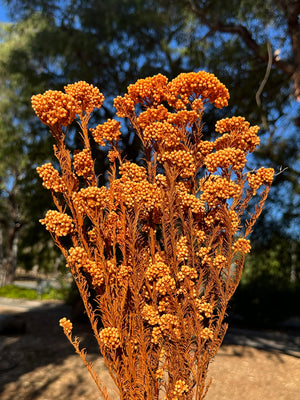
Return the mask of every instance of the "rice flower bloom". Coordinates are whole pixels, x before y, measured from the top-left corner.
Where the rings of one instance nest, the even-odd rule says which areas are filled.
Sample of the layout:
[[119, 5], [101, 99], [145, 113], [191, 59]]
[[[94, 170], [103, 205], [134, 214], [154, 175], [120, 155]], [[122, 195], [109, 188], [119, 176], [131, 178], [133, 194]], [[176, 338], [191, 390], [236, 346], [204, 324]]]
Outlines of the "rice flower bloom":
[[65, 333], [69, 334], [70, 333], [71, 333], [73, 326], [70, 320], [65, 317], [61, 319], [60, 318], [59, 325], [63, 327]]
[[74, 155], [74, 161], [73, 163], [77, 176], [82, 176], [86, 179], [91, 179], [94, 175], [94, 163], [92, 158], [91, 151], [88, 149], [83, 149], [82, 151], [75, 154]]
[[91, 132], [94, 139], [100, 146], [104, 147], [106, 144], [105, 145], [105, 140], [108, 142], [118, 141], [120, 139], [121, 133], [120, 129], [121, 125], [121, 123], [115, 120], [109, 119], [103, 124], [99, 124], [95, 129], [90, 129], [90, 133]]
[[74, 227], [73, 220], [69, 215], [53, 210], [49, 210], [46, 214], [45, 218], [40, 220], [41, 225], [46, 225], [46, 229], [50, 232], [54, 234], [59, 237], [63, 236], [67, 236], [69, 234], [73, 232]]
[[62, 192], [64, 191], [64, 187], [62, 179], [59, 175], [59, 172], [55, 169], [51, 163], [47, 163], [38, 168], [37, 166], [36, 170], [39, 175], [43, 180], [43, 186], [47, 189], [52, 190], [56, 192]]
[[118, 328], [113, 327], [109, 327], [101, 330], [99, 336], [102, 343], [111, 350], [116, 350], [120, 345], [120, 333]]
[[84, 81], [79, 81], [72, 84], [70, 84], [64, 87], [65, 93], [73, 97], [76, 103], [76, 113], [79, 114], [85, 111], [89, 114], [96, 108], [100, 109], [102, 105], [104, 100], [104, 96], [97, 87], [95, 87], [91, 84]]
[[177, 395], [178, 396], [182, 396], [184, 393], [188, 392], [188, 386], [184, 380], [177, 380], [174, 386], [173, 395], [176, 397], [173, 397], [173, 400], [178, 399]]
[[63, 92], [54, 90], [47, 90], [44, 94], [40, 94], [32, 96], [31, 100], [33, 109], [38, 117], [45, 125], [52, 126], [59, 124], [63, 126], [68, 126], [75, 118], [77, 107], [76, 102], [72, 96]]
[[255, 195], [258, 188], [264, 184], [268, 185], [272, 183], [274, 175], [274, 169], [272, 168], [267, 168], [261, 167], [254, 173], [248, 172], [247, 174], [247, 178], [249, 186], [253, 192], [254, 196]]
[[234, 251], [239, 251], [245, 254], [250, 253], [251, 248], [250, 241], [250, 240], [244, 238], [240, 238], [233, 244], [232, 249]]
[[232, 165], [233, 170], [237, 171], [243, 169], [246, 163], [246, 159], [245, 154], [241, 149], [229, 148], [225, 148], [227, 149], [222, 149], [213, 153], [209, 154], [205, 159], [205, 163], [208, 171], [214, 173], [218, 168], [227, 169]]
[[215, 75], [204, 71], [200, 71], [198, 72], [182, 73], [180, 74], [168, 84], [168, 92], [169, 90], [168, 102], [177, 108], [184, 108], [190, 102], [199, 97], [203, 100], [207, 100], [211, 103], [214, 103], [215, 107], [220, 108], [228, 105], [229, 93], [228, 89], [218, 79]]

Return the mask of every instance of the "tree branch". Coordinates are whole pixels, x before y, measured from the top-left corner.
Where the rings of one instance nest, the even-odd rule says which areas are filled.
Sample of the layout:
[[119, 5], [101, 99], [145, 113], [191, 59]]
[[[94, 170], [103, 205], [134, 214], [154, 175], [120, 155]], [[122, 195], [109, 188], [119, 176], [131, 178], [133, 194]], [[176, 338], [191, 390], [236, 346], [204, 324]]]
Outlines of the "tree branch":
[[[193, 12], [197, 15], [199, 19], [203, 24], [207, 26], [214, 32], [230, 33], [239, 35], [245, 44], [252, 52], [256, 57], [265, 63], [268, 63], [269, 58], [267, 53], [261, 51], [261, 46], [253, 38], [251, 33], [245, 26], [241, 25], [227, 25], [218, 20], [210, 21], [207, 17], [205, 12], [201, 8], [197, 7], [194, 0], [188, 0]], [[272, 59], [272, 64], [289, 76], [293, 74], [295, 70], [295, 66], [292, 64], [282, 60], [277, 60], [274, 56]]]

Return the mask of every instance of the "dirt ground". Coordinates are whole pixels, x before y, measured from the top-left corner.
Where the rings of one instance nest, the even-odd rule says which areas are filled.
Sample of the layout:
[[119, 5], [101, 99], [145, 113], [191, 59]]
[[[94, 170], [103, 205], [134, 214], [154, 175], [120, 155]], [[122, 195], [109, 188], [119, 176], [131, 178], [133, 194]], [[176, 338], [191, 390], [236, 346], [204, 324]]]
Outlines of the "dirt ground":
[[[0, 400], [70, 400], [97, 400], [101, 398], [93, 381], [89, 374], [58, 326], [58, 319], [69, 314], [69, 310], [66, 306], [59, 304], [57, 306], [36, 308], [13, 317], [18, 323], [16, 329], [22, 330], [26, 326], [26, 331], [22, 333], [6, 332], [0, 336]], [[252, 342], [246, 339], [244, 344], [231, 344], [227, 340], [221, 348], [209, 371], [213, 381], [207, 395], [206, 400], [295, 400], [300, 399], [300, 349], [292, 352], [280, 347], [265, 346], [265, 350], [246, 345]], [[75, 331], [83, 340], [83, 346], [88, 348], [89, 359], [94, 361], [95, 369], [107, 386], [112, 399], [118, 399], [102, 358], [97, 355], [97, 347], [93, 338], [86, 333], [86, 324], [75, 324]], [[238, 340], [237, 343], [244, 343]]]

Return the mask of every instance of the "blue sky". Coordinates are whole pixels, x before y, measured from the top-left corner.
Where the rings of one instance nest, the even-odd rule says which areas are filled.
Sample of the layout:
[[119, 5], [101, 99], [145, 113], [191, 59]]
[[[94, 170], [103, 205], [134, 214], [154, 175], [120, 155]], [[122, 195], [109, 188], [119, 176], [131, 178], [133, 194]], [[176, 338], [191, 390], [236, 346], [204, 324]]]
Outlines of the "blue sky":
[[8, 22], [9, 20], [8, 16], [6, 14], [6, 8], [2, 3], [2, 1], [0, 1], [0, 22]]

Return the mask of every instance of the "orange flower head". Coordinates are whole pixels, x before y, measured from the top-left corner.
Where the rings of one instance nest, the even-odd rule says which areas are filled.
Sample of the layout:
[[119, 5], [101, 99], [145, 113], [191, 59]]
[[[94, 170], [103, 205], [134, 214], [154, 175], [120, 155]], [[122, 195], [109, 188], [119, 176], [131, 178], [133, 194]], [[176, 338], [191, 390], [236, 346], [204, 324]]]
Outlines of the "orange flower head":
[[116, 121], [117, 120], [108, 119], [104, 124], [100, 124], [94, 129], [90, 130], [94, 139], [99, 145], [103, 147], [106, 145], [105, 141], [110, 142], [117, 141], [120, 139], [121, 133], [120, 129], [121, 125], [120, 122]]
[[39, 167], [36, 168], [37, 172], [39, 175], [43, 180], [43, 186], [47, 189], [52, 190], [56, 192], [62, 192], [64, 191], [64, 187], [62, 179], [59, 175], [59, 172], [53, 167], [51, 163], [47, 163]]
[[[185, 108], [188, 103], [192, 103], [194, 99], [201, 98], [202, 101], [207, 100], [218, 108], [221, 108], [228, 105], [229, 93], [226, 87], [212, 74], [202, 71], [197, 72], [185, 73], [180, 74], [168, 84], [168, 92], [169, 90], [168, 103], [176, 108]], [[198, 101], [196, 109], [199, 107]]]
[[40, 220], [40, 224], [46, 225], [46, 229], [50, 232], [54, 234], [59, 237], [63, 236], [67, 236], [69, 234], [73, 232], [74, 227], [73, 220], [69, 215], [53, 210], [49, 210], [46, 214], [45, 218]]
[[104, 101], [104, 97], [98, 88], [91, 85], [84, 81], [80, 81], [73, 84], [70, 84], [64, 87], [65, 91], [68, 95], [72, 96], [76, 103], [76, 113], [82, 113], [85, 111], [89, 114], [96, 108], [100, 109]]
[[54, 126], [58, 124], [64, 126], [68, 126], [75, 118], [77, 107], [76, 102], [72, 96], [64, 93], [60, 91], [53, 90], [49, 90], [42, 94], [34, 95], [31, 99], [33, 108], [36, 114], [41, 121], [46, 125], [50, 126]]
[[67, 334], [71, 333], [71, 332], [73, 328], [73, 326], [70, 320], [65, 317], [61, 319], [60, 319], [59, 323], [61, 327], [62, 326], [64, 330]]

